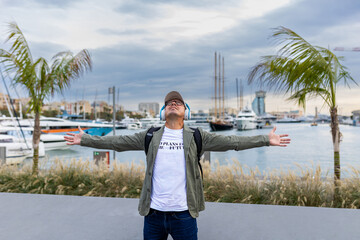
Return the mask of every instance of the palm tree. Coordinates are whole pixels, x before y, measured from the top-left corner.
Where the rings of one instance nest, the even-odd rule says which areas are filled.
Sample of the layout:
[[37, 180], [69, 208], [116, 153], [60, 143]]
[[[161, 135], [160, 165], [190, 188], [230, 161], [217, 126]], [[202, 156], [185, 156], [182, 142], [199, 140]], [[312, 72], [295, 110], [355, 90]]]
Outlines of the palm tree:
[[256, 81], [261, 84], [265, 84], [270, 89], [274, 88], [276, 92], [282, 92], [291, 94], [288, 100], [294, 100], [300, 106], [304, 107], [307, 99], [315, 97], [321, 97], [326, 105], [329, 107], [331, 118], [331, 127], [334, 155], [334, 176], [335, 186], [340, 178], [340, 140], [341, 134], [339, 129], [338, 114], [338, 108], [336, 100], [336, 88], [338, 83], [342, 82], [349, 87], [349, 82], [356, 83], [340, 62], [338, 57], [328, 49], [317, 46], [313, 46], [296, 33], [289, 29], [284, 27], [279, 27], [274, 29], [272, 37], [280, 47], [277, 55], [266, 56], [262, 57], [260, 62], [252, 68], [248, 76], [248, 84]]
[[58, 52], [52, 59], [51, 64], [41, 57], [37, 59], [33, 59], [30, 49], [22, 32], [16, 23], [13, 22], [9, 24], [9, 34], [6, 40], [12, 42], [9, 52], [0, 48], [0, 60], [5, 66], [4, 71], [10, 73], [13, 78], [13, 83], [23, 86], [27, 91], [30, 98], [29, 107], [28, 111], [33, 111], [35, 114], [35, 120], [33, 138], [33, 146], [34, 150], [33, 161], [33, 173], [37, 175], [38, 171], [39, 145], [41, 132], [40, 127], [40, 115], [44, 101], [56, 92], [61, 92], [69, 86], [71, 81], [79, 78], [86, 70], [91, 70], [92, 64], [91, 58], [89, 52], [85, 49], [74, 55], [70, 52]]

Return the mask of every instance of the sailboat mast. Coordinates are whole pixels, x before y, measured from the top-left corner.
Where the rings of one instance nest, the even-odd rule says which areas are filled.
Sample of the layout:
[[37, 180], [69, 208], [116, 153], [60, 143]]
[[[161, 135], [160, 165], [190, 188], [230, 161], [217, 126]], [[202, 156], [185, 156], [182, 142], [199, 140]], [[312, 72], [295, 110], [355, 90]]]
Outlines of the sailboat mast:
[[219, 74], [218, 80], [219, 86], [218, 93], [219, 99], [218, 97], [219, 101], [219, 118], [221, 118], [221, 57], [219, 53], [218, 59], [219, 61], [218, 60]]
[[214, 96], [215, 101], [215, 105], [214, 112], [215, 119], [216, 121], [217, 115], [217, 54], [215, 51], [215, 98]]
[[244, 109], [243, 108], [243, 91], [242, 78], [240, 81], [240, 110]]
[[224, 121], [225, 117], [225, 111], [224, 98], [225, 94], [224, 96], [224, 57], [222, 57], [222, 79], [223, 77], [222, 82], [222, 118]]
[[237, 102], [237, 109], [239, 112], [239, 93], [238, 82], [238, 78], [236, 78], [236, 88], [237, 100], [236, 98]]
[[96, 91], [94, 103], [94, 118], [95, 122], [97, 118], [96, 116], [97, 112], [96, 111], [96, 107], [97, 93], [97, 88]]

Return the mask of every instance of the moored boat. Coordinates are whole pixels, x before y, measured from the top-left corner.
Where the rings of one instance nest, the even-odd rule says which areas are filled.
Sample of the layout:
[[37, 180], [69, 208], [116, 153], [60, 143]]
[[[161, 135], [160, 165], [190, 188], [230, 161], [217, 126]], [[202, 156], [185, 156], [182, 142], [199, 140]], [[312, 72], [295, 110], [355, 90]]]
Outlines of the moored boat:
[[[26, 138], [24, 141], [24, 139], [9, 135], [6, 135], [0, 134], [0, 147], [5, 147], [6, 149], [6, 164], [17, 164], [22, 163], [25, 159], [33, 156], [33, 148], [31, 143], [31, 139]], [[45, 148], [43, 142], [39, 142], [39, 157], [44, 157], [45, 155]]]
[[277, 120], [277, 123], [298, 123], [302, 122], [299, 120], [295, 120], [297, 119], [290, 118], [286, 116], [284, 118]]
[[[55, 118], [41, 117], [40, 122], [41, 131], [44, 133], [56, 134], [60, 135], [64, 135], [68, 132], [79, 133], [78, 126], [86, 133], [92, 135], [104, 136], [111, 132], [113, 128], [112, 124], [107, 124], [91, 122], [81, 121], [71, 121], [59, 118]], [[31, 120], [27, 119], [20, 120], [20, 127], [34, 127], [34, 121], [32, 118]], [[14, 126], [14, 122], [2, 122], [2, 126]]]
[[236, 119], [237, 127], [238, 130], [247, 130], [256, 129], [258, 124], [257, 121], [255, 112], [249, 107], [247, 106], [239, 112]]
[[[41, 133], [40, 137], [40, 141], [44, 143], [45, 151], [52, 150], [68, 149], [71, 145], [67, 145], [65, 140], [64, 139], [63, 135], [51, 134]], [[33, 128], [31, 127], [22, 127], [20, 132], [20, 128], [16, 127], [6, 127], [0, 126], [0, 134], [4, 135], [21, 137], [21, 136], [23, 132], [24, 136], [30, 143], [31, 145], [32, 140]]]
[[220, 131], [229, 130], [233, 129], [233, 124], [231, 123], [226, 122], [222, 121], [218, 120], [220, 121], [212, 121], [209, 123], [210, 125], [211, 130], [214, 131]]

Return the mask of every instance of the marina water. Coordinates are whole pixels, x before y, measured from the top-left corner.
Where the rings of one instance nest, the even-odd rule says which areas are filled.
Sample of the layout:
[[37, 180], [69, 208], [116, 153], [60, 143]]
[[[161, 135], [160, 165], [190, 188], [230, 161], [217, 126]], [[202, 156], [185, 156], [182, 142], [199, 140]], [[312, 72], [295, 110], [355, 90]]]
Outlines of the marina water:
[[[234, 161], [238, 161], [241, 165], [245, 167], [245, 173], [249, 168], [253, 169], [258, 168], [261, 173], [275, 171], [281, 171], [293, 170], [300, 176], [300, 170], [299, 166], [304, 170], [308, 168], [313, 169], [320, 165], [323, 176], [333, 176], [333, 164], [334, 166], [332, 141], [329, 123], [321, 124], [315, 127], [311, 127], [309, 123], [299, 123], [285, 124], [278, 123], [276, 133], [279, 134], [288, 134], [291, 139], [291, 144], [286, 147], [264, 147], [245, 150], [241, 151], [211, 152], [211, 163], [213, 168], [216, 164], [225, 165], [231, 165]], [[340, 125], [340, 130], [342, 133], [342, 140], [340, 146], [340, 156], [342, 177], [350, 176], [352, 166], [360, 170], [360, 128], [346, 125]], [[98, 150], [91, 148], [78, 146], [72, 146], [67, 150], [60, 150], [48, 151], [46, 154], [47, 167], [57, 158], [63, 161], [68, 161], [75, 158], [81, 161], [92, 161], [93, 157], [93, 152]], [[121, 162], [133, 162], [139, 164], [145, 162], [145, 155], [143, 151], [127, 151], [125, 152], [116, 152], [116, 161]], [[231, 135], [248, 136], [268, 134], [271, 129], [260, 129], [244, 131], [233, 130], [218, 132], [214, 134]], [[116, 130], [116, 135], [129, 135], [137, 132], [144, 131], [144, 129], [136, 130], [125, 130]], [[110, 161], [113, 162], [113, 151], [110, 151]], [[206, 126], [204, 130], [211, 131]], [[112, 136], [112, 131], [107, 136]], [[26, 161], [31, 162], [31, 158]], [[109, 151], [107, 150], [99, 150], [100, 151]]]

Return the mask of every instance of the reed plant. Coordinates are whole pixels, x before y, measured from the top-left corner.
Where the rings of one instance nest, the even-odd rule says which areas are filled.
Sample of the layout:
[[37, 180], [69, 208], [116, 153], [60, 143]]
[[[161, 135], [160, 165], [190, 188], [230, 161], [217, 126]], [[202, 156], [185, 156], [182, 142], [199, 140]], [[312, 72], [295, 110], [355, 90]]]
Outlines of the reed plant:
[[[252, 169], [242, 165], [237, 161], [233, 161], [231, 164], [223, 166], [217, 163], [211, 165], [207, 163], [202, 163], [204, 174], [204, 191], [206, 201], [236, 203], [302, 206], [348, 208], [360, 209], [360, 170], [352, 167], [350, 177], [342, 179], [339, 186], [339, 198], [334, 198], [334, 189], [333, 178], [324, 174], [319, 166], [312, 168], [304, 168], [298, 165], [298, 171], [290, 170], [281, 170], [268, 173], [261, 173], [257, 168]], [[132, 198], [139, 198], [145, 173], [145, 165], [130, 163], [114, 163], [110, 166], [102, 165], [98, 166], [88, 161], [77, 160], [65, 161], [57, 159], [50, 164], [44, 162], [37, 176], [32, 174], [31, 166], [1, 166], [0, 171], [0, 192], [7, 192], [69, 195]], [[46, 164], [51, 166], [45, 169]]]

